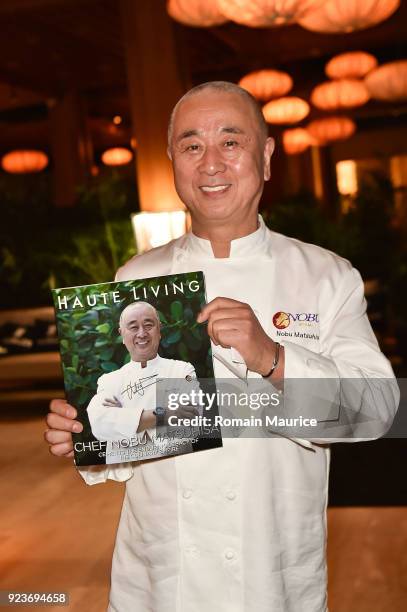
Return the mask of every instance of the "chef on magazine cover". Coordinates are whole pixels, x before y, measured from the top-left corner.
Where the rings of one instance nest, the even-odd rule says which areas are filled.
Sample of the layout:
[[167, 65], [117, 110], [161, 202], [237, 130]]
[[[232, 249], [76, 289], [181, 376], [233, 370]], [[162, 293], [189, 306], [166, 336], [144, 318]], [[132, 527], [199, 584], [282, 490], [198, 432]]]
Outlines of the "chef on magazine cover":
[[[184, 437], [171, 439], [157, 437], [157, 429], [167, 424], [168, 410], [162, 406], [157, 406], [157, 383], [161, 380], [170, 381], [178, 387], [183, 386], [183, 391], [200, 390], [193, 364], [184, 361], [164, 358], [158, 355], [158, 351], [161, 337], [158, 311], [148, 302], [136, 302], [127, 306], [121, 313], [119, 325], [119, 332], [131, 357], [130, 361], [117, 370], [103, 375], [99, 378], [97, 392], [89, 403], [87, 410], [93, 435], [100, 440], [107, 441], [106, 464], [111, 464], [129, 460], [129, 454], [132, 450], [125, 441], [133, 440], [133, 444], [155, 446], [155, 451], [167, 454], [170, 443], [180, 448], [188, 441]], [[199, 408], [191, 406], [181, 406], [173, 414], [180, 418], [199, 415]]]

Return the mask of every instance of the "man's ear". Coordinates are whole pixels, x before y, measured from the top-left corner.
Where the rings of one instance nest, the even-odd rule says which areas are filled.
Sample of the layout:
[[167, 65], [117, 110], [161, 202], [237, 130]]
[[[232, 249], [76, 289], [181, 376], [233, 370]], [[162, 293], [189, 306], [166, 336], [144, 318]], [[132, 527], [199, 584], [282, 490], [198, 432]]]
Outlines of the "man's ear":
[[167, 155], [172, 162], [172, 154], [170, 148], [170, 147], [168, 144], [167, 151]]
[[275, 148], [275, 141], [272, 137], [268, 137], [265, 143], [264, 148], [264, 180], [267, 181], [269, 180], [271, 175], [270, 168], [270, 160]]
[[122, 338], [122, 342], [124, 345], [124, 340], [121, 328], [119, 326], [118, 331], [120, 336], [121, 334]]

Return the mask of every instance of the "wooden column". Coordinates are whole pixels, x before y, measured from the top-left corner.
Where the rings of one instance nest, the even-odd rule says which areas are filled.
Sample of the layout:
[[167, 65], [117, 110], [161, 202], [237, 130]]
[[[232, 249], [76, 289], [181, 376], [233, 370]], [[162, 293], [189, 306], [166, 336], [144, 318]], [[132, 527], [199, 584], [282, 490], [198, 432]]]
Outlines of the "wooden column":
[[285, 159], [286, 168], [285, 187], [285, 191], [286, 195], [296, 195], [303, 191], [303, 182], [302, 159], [302, 155], [290, 155], [286, 154]]
[[183, 208], [174, 188], [171, 165], [167, 156], [167, 125], [172, 108], [184, 92], [176, 59], [173, 25], [166, 12], [164, 0], [121, 0], [121, 8], [130, 99], [133, 135], [137, 141], [136, 170], [140, 207], [143, 211], [156, 211], [171, 210]]
[[321, 202], [321, 206], [327, 211], [329, 216], [335, 218], [337, 214], [338, 198], [338, 194], [336, 184], [336, 175], [335, 167], [330, 152], [330, 147], [320, 147], [316, 146], [311, 148], [311, 154], [313, 174], [314, 192], [315, 197]]
[[68, 92], [49, 109], [50, 142], [52, 154], [54, 185], [54, 201], [56, 205], [61, 207], [72, 206], [77, 198], [77, 189], [86, 179], [89, 175], [92, 162], [92, 147], [86, 124], [85, 103], [76, 92]]

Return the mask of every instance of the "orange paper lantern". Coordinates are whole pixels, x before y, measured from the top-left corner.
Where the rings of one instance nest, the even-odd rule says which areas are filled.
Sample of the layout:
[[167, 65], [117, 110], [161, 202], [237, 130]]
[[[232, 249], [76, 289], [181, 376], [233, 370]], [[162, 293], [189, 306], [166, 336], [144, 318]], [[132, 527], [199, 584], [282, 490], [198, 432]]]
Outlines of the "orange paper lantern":
[[283, 145], [284, 149], [287, 154], [296, 154], [304, 152], [308, 148], [313, 145], [317, 144], [315, 140], [307, 130], [303, 128], [295, 128], [295, 129], [284, 130], [282, 137]]
[[208, 27], [218, 25], [223, 23], [227, 20], [224, 15], [218, 10], [217, 0], [168, 0], [167, 5], [167, 12], [173, 19], [185, 25], [196, 27]]
[[369, 93], [363, 81], [352, 79], [342, 79], [335, 81], [329, 81], [316, 86], [311, 93], [311, 102], [317, 107], [324, 110], [333, 110], [343, 108], [353, 108], [367, 103], [370, 97]]
[[128, 149], [123, 147], [116, 147], [105, 150], [101, 157], [102, 161], [105, 165], [112, 166], [119, 166], [124, 165], [130, 162], [133, 156], [132, 152]]
[[268, 102], [262, 109], [265, 119], [268, 123], [275, 124], [291, 124], [299, 122], [309, 114], [310, 108], [308, 103], [303, 99], [296, 97], [284, 97]]
[[37, 150], [16, 150], [10, 152], [3, 156], [1, 164], [3, 169], [8, 173], [17, 174], [36, 173], [41, 171], [47, 167], [49, 161], [47, 155], [41, 151]]
[[299, 19], [298, 22], [304, 28], [314, 31], [326, 33], [337, 33], [350, 32], [370, 27], [383, 21], [389, 17], [400, 5], [400, 0], [326, 0], [321, 6], [314, 11]]
[[252, 27], [265, 27], [274, 26], [292, 23], [309, 11], [319, 6], [325, 0], [218, 0], [218, 5], [220, 10], [227, 18], [240, 24]]
[[290, 75], [284, 72], [270, 69], [268, 70], [261, 70], [252, 72], [243, 77], [239, 82], [239, 85], [253, 95], [257, 100], [265, 101], [285, 95], [292, 89], [293, 81]]
[[352, 136], [356, 129], [355, 123], [350, 119], [346, 117], [325, 117], [327, 118], [316, 119], [308, 124], [307, 129], [312, 137], [321, 145], [338, 140], [344, 140]]
[[366, 86], [372, 97], [379, 100], [388, 101], [401, 101], [407, 99], [407, 60], [400, 60], [385, 64], [372, 71], [365, 79]]
[[335, 56], [325, 65], [325, 71], [327, 76], [332, 79], [341, 79], [348, 78], [353, 79], [358, 78], [362, 78], [369, 72], [377, 66], [377, 59], [372, 54], [362, 51], [354, 51]]

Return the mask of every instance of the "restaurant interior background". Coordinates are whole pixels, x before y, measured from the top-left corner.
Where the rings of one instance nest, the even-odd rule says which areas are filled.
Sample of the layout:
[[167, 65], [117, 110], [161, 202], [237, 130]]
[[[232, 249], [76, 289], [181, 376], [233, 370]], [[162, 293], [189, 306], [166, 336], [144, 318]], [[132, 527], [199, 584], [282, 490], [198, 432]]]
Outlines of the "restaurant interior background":
[[[80, 533], [84, 548], [75, 548], [76, 571], [71, 610], [92, 593], [95, 611], [103, 608], [108, 586], [108, 566], [122, 490], [109, 485], [85, 492], [69, 465], [49, 456], [42, 440], [43, 418], [51, 397], [64, 397], [50, 288], [113, 280], [116, 268], [132, 255], [184, 232], [187, 221], [173, 187], [169, 162], [166, 156], [166, 127], [172, 105], [191, 86], [210, 80], [241, 82], [259, 101], [277, 144], [260, 209], [267, 224], [275, 230], [330, 249], [351, 260], [364, 277], [369, 316], [379, 342], [400, 378], [407, 373], [407, 117], [406, 0], [170, 0], [103, 0], [2, 0], [0, 7], [0, 207], [0, 415], [2, 426], [4, 498], [11, 501], [3, 507], [4, 570], [1, 589], [47, 585], [54, 570], [70, 570], [68, 557], [43, 544], [54, 520], [53, 536], [61, 530], [54, 509], [64, 507], [65, 517]], [[385, 439], [374, 442], [336, 445], [333, 450], [329, 520], [330, 611], [405, 610], [407, 598], [405, 547], [407, 538], [407, 480], [402, 475], [407, 446], [404, 439]], [[96, 570], [86, 552], [103, 534], [108, 539]], [[17, 498], [31, 477], [33, 494], [22, 510]], [[101, 523], [85, 519], [79, 501], [82, 495]], [[27, 554], [27, 540], [42, 549], [41, 558]], [[35, 492], [39, 482], [45, 483], [40, 507]], [[71, 494], [68, 505], [62, 477]]]

